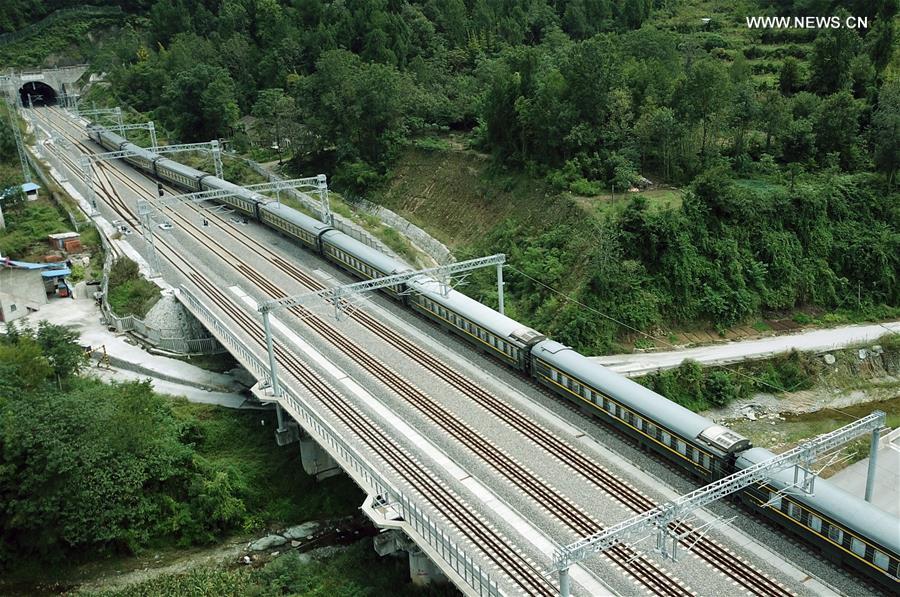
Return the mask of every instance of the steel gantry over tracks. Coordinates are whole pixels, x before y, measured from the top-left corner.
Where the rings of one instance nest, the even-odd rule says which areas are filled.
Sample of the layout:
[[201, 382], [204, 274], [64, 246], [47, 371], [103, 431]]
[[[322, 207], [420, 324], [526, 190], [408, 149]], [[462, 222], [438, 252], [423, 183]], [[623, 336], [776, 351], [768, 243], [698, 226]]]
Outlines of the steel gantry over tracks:
[[[313, 177], [272, 181], [264, 183], [243, 186], [242, 189], [260, 194], [264, 193], [273, 192], [277, 194], [285, 190], [311, 189], [319, 194], [320, 202], [320, 220], [329, 225], [333, 225], [333, 219], [328, 198], [327, 178], [325, 174], [320, 174]], [[223, 189], [211, 189], [191, 193], [173, 196], [164, 200], [163, 205], [174, 204], [184, 202], [199, 202], [224, 198], [236, 195], [234, 191]]]
[[[87, 186], [92, 207], [96, 208], [96, 196], [93, 184], [92, 163], [115, 160], [137, 155], [134, 150], [118, 150], [96, 154], [84, 154], [81, 159], [82, 171], [82, 176]], [[222, 166], [220, 145], [216, 139], [208, 142], [171, 145], [155, 147], [154, 153], [165, 154], [199, 150], [211, 152], [213, 158], [217, 177], [222, 178]], [[135, 125], [135, 128], [142, 128], [146, 125]]]
[[121, 132], [124, 138], [127, 138], [126, 132], [132, 130], [146, 130], [149, 132], [151, 144], [151, 151], [158, 152], [158, 143], [154, 121], [149, 121], [145, 123], [125, 124], [121, 124], [105, 126], [104, 128], [113, 132]]
[[[681, 537], [674, 533], [678, 521], [693, 511], [753, 484], [763, 481], [774, 473], [794, 466], [794, 481], [793, 486], [808, 494], [813, 494], [816, 475], [810, 470], [819, 456], [867, 432], [872, 432], [872, 453], [870, 457], [870, 479], [877, 448], [879, 431], [884, 426], [885, 412], [875, 411], [869, 415], [832, 432], [819, 436], [775, 457], [723, 478], [669, 502], [619, 523], [593, 535], [557, 549], [554, 555], [554, 564], [559, 572], [561, 596], [569, 596], [568, 568], [594, 553], [600, 552], [649, 532], [657, 531], [657, 547], [663, 556], [675, 559], [677, 542]], [[671, 537], [673, 547], [669, 551], [668, 542]]]
[[[314, 187], [319, 190], [323, 202], [327, 207], [327, 188], [326, 177], [323, 173], [315, 177], [270, 182], [246, 186], [240, 188], [258, 193], [271, 192], [277, 192], [281, 190]], [[147, 201], [141, 199], [138, 203], [138, 210], [145, 240], [149, 243], [149, 247], [151, 258], [151, 267], [154, 275], [159, 273], [159, 267], [155, 244], [155, 237], [152, 224], [153, 220], [153, 213], [160, 211]], [[199, 203], [209, 200], [221, 199], [235, 195], [235, 191], [219, 189], [207, 190], [167, 197], [158, 199], [160, 206], [169, 207], [183, 203]], [[218, 152], [218, 144], [215, 140], [208, 143], [199, 143], [170, 146], [159, 148], [170, 152], [194, 149], [198, 146], [205, 146], [214, 144]], [[124, 157], [118, 154], [128, 155], [132, 152], [120, 151], [98, 155], [113, 156], [109, 159]], [[217, 161], [217, 171], [221, 171], [221, 162]], [[85, 171], [89, 173], [89, 166]]]
[[412, 270], [396, 274], [288, 297], [273, 299], [260, 303], [257, 309], [262, 315], [269, 361], [271, 390], [275, 397], [281, 396], [277, 376], [277, 370], [269, 319], [269, 314], [273, 311], [300, 306], [311, 301], [332, 301], [335, 309], [335, 318], [338, 319], [342, 310], [347, 304], [345, 299], [351, 296], [403, 283], [415, 277], [430, 276], [440, 281], [443, 295], [450, 291], [449, 280], [452, 275], [490, 266], [496, 266], [498, 274], [498, 287], [502, 303], [502, 267], [506, 259], [504, 253], [421, 270]]
[[77, 109], [77, 107], [70, 111], [71, 114], [78, 118], [86, 118], [90, 116], [110, 116], [114, 118], [117, 126], [124, 126], [123, 116], [121, 107], [117, 106], [113, 108], [106, 108], [82, 110]]

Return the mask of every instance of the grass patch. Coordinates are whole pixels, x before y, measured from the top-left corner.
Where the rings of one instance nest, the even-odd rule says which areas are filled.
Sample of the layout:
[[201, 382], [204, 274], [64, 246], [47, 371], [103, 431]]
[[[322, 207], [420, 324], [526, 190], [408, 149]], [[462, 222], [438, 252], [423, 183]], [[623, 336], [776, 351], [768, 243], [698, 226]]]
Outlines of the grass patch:
[[773, 327], [764, 321], [760, 320], [753, 323], [751, 327], [758, 332], [764, 332], [771, 331]]
[[0, 251], [5, 256], [30, 261], [43, 261], [43, 256], [50, 252], [47, 238], [50, 234], [68, 231], [72, 228], [51, 200], [42, 197], [34, 201], [27, 201], [12, 208], [4, 211], [7, 227], [5, 233], [0, 236]]
[[449, 141], [435, 137], [425, 137], [413, 141], [412, 145], [416, 148], [425, 151], [443, 151], [448, 150], [452, 147]]

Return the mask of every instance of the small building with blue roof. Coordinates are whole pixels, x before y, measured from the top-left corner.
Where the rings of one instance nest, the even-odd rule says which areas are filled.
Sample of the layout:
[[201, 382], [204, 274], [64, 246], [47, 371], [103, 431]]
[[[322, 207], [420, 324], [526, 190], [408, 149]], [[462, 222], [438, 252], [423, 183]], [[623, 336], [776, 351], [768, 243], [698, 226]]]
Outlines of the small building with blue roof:
[[63, 263], [33, 263], [14, 260], [7, 258], [0, 258], [0, 322], [9, 322], [24, 316], [31, 312], [38, 311], [40, 307], [48, 302], [48, 295], [53, 294], [68, 296], [70, 291], [65, 278], [72, 273]]

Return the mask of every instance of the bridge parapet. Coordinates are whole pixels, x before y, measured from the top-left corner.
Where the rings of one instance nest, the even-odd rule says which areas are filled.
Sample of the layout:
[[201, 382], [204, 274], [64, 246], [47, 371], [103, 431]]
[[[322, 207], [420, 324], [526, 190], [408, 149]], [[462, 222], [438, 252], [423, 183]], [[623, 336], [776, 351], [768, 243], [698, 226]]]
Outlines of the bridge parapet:
[[[465, 594], [482, 597], [498, 597], [502, 595], [497, 582], [474, 559], [466, 550], [453, 540], [451, 534], [425, 512], [414, 499], [392, 485], [346, 441], [339, 435], [337, 431], [310, 406], [305, 399], [283, 383], [281, 387], [282, 397], [276, 401], [350, 475], [359, 486], [371, 496], [376, 496], [382, 511], [391, 510], [391, 517]], [[183, 287], [176, 294], [183, 303], [235, 357], [243, 365], [261, 381], [269, 379], [269, 371], [263, 360], [254, 354], [235, 333], [231, 330], [193, 293]]]

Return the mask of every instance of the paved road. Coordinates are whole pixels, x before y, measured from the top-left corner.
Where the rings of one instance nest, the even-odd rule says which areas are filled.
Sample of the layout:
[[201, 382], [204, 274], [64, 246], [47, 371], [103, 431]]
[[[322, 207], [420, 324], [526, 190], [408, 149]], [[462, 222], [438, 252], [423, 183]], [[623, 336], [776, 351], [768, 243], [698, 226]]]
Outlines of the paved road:
[[689, 358], [705, 365], [725, 365], [742, 361], [768, 358], [776, 354], [793, 350], [810, 351], [823, 351], [863, 343], [873, 343], [882, 336], [889, 333], [900, 333], [900, 321], [882, 324], [846, 326], [752, 340], [730, 342], [674, 351], [610, 355], [590, 358], [625, 376], [638, 376], [651, 372], [676, 367]]

